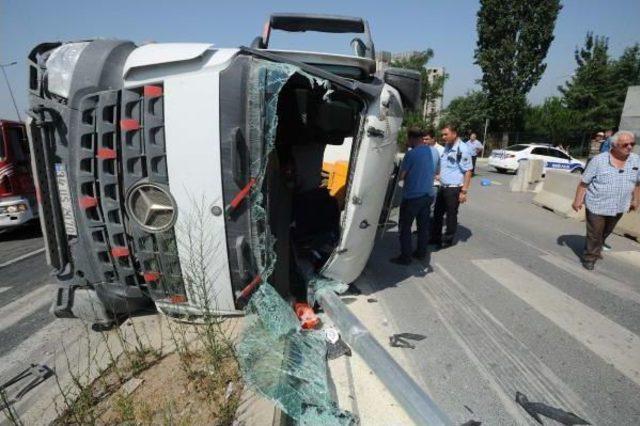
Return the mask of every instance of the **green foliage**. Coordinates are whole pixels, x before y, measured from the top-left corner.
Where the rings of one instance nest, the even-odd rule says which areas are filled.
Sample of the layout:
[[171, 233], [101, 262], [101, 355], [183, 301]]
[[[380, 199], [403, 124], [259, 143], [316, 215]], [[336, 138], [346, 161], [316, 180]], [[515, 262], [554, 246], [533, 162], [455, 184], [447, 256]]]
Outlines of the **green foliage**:
[[538, 83], [546, 67], [544, 61], [551, 43], [556, 20], [561, 7], [559, 0], [481, 0], [477, 24], [478, 39], [475, 54], [476, 63], [481, 67], [483, 74], [481, 81], [482, 87], [487, 94], [493, 125], [501, 129], [518, 129], [522, 123], [522, 115], [526, 105], [526, 95], [534, 85]]
[[613, 117], [611, 113], [612, 99], [611, 71], [608, 50], [608, 39], [588, 33], [583, 47], [576, 49], [574, 55], [577, 67], [570, 81], [566, 82], [564, 87], [558, 87], [559, 91], [564, 95], [564, 101], [568, 108], [579, 113], [581, 117], [583, 129], [594, 129], [601, 126], [610, 127], [614, 125]]
[[554, 144], [565, 144], [569, 136], [576, 133], [579, 129], [580, 125], [580, 115], [576, 112], [567, 108], [559, 97], [551, 97], [546, 99], [543, 105], [527, 107], [525, 111], [525, 131], [534, 134], [548, 134], [551, 138], [550, 142]]
[[615, 127], [619, 122], [628, 86], [640, 84], [640, 46], [636, 44], [627, 48], [617, 60], [612, 60], [609, 55], [608, 48], [608, 38], [600, 36], [595, 36], [590, 31], [585, 38], [584, 46], [575, 50], [576, 69], [571, 79], [562, 87], [558, 88], [564, 96], [564, 102], [568, 108], [580, 116], [580, 129], [591, 132], [601, 129]]
[[474, 131], [480, 135], [484, 128], [485, 122], [489, 114], [489, 107], [487, 95], [480, 91], [472, 91], [463, 96], [452, 99], [449, 104], [443, 115], [441, 122], [438, 127], [442, 127], [446, 123], [452, 123], [458, 126], [460, 133], [470, 133]]

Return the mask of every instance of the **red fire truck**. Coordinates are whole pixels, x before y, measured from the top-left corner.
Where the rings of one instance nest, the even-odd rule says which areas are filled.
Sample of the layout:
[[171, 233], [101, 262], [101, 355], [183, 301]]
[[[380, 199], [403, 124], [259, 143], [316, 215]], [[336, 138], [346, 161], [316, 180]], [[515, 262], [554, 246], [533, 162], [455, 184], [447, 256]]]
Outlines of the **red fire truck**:
[[5, 120], [0, 120], [0, 230], [24, 224], [32, 220], [38, 216], [35, 192], [31, 170], [28, 144], [23, 123]]

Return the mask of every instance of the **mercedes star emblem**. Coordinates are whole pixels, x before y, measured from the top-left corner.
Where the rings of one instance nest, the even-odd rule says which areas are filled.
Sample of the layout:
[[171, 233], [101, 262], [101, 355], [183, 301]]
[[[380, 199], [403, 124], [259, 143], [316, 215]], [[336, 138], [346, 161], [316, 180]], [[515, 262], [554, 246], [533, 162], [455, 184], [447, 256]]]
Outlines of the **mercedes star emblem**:
[[177, 218], [177, 207], [175, 201], [166, 187], [162, 185], [151, 183], [142, 183], [134, 187], [129, 193], [127, 199], [127, 208], [129, 216], [141, 227], [148, 232], [156, 233], [163, 232], [169, 229], [174, 225]]

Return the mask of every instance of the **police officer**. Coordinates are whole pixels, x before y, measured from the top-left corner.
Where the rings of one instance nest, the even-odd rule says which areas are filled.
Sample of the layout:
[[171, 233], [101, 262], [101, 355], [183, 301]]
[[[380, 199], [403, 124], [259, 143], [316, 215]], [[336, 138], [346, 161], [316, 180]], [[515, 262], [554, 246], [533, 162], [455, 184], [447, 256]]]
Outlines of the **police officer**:
[[[440, 191], [437, 193], [430, 242], [438, 248], [452, 246], [457, 228], [458, 204], [466, 202], [473, 169], [472, 156], [466, 144], [459, 138], [456, 126], [449, 124], [442, 129], [442, 137], [445, 143], [445, 147], [440, 159]], [[446, 213], [446, 233], [442, 234], [443, 219]]]

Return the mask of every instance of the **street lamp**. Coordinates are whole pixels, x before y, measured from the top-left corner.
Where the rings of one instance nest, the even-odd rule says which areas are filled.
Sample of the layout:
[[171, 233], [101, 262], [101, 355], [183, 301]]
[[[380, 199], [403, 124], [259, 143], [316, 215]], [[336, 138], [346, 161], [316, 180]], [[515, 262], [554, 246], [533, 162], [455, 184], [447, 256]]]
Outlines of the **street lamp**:
[[4, 64], [0, 64], [0, 68], [2, 69], [2, 72], [10, 94], [19, 121], [22, 121], [16, 102], [12, 89], [5, 70], [5, 67], [16, 65], [18, 63], [15, 61], [13, 62]]

